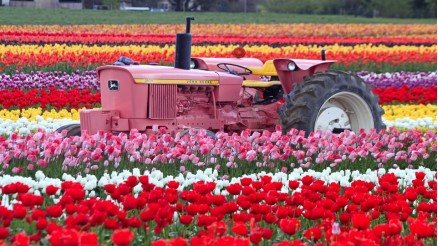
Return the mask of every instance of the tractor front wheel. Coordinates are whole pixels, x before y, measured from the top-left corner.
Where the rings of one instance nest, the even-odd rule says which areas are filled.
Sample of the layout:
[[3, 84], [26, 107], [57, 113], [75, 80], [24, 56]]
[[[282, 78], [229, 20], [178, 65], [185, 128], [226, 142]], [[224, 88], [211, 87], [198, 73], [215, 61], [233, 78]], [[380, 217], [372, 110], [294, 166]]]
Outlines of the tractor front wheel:
[[357, 133], [361, 129], [368, 131], [373, 127], [378, 131], [385, 128], [381, 117], [383, 113], [383, 109], [379, 106], [377, 97], [371, 90], [370, 86], [357, 76], [352, 74], [338, 71], [328, 71], [321, 73], [317, 73], [294, 86], [293, 90], [286, 97], [285, 103], [279, 108], [279, 115], [283, 133], [285, 134], [293, 128], [303, 130], [308, 134], [313, 131], [321, 130], [335, 133], [339, 133], [345, 130], [351, 130]]
[[66, 137], [75, 136], [80, 136], [81, 134], [80, 124], [69, 124], [58, 128], [56, 131], [60, 133], [65, 130], [67, 131]]

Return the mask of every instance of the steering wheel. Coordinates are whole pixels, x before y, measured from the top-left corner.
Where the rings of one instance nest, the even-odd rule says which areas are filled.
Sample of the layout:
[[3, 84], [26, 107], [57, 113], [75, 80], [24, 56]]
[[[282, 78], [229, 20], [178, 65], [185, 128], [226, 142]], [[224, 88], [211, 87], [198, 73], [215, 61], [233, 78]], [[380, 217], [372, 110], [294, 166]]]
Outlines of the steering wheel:
[[[217, 67], [222, 70], [230, 73], [231, 74], [241, 76], [247, 75], [251, 75], [252, 73], [252, 71], [246, 67], [241, 66], [239, 65], [227, 63], [219, 63], [218, 62]], [[235, 70], [233, 70], [229, 67], [236, 67], [244, 70], [244, 72], [239, 72]]]

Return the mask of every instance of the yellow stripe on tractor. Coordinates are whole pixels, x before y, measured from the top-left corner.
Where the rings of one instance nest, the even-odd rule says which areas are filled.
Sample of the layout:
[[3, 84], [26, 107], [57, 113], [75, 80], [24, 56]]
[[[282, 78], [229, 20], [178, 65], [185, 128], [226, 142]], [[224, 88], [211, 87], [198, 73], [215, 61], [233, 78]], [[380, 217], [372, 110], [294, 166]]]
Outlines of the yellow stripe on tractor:
[[279, 81], [269, 81], [269, 82], [253, 80], [244, 80], [243, 83], [243, 87], [263, 88], [266, 88], [275, 85], [281, 85], [281, 82]]
[[277, 76], [277, 72], [274, 65], [273, 60], [269, 60], [265, 62], [262, 67], [247, 67], [253, 72], [251, 73], [255, 75], [266, 76]]
[[219, 85], [219, 81], [217, 80], [191, 80], [171, 79], [155, 79], [139, 78], [135, 78], [135, 83], [140, 84], [165, 84], [184, 85], [215, 85], [213, 86]]

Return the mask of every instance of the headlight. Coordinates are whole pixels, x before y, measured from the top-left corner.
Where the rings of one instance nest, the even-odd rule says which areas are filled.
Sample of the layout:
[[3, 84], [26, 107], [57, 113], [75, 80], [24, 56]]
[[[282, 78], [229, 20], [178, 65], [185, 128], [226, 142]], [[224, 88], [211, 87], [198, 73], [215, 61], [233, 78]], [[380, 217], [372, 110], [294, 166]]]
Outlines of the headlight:
[[196, 66], [196, 62], [194, 60], [190, 60], [190, 69], [194, 69], [198, 66]]
[[293, 71], [297, 68], [296, 64], [294, 62], [290, 62], [287, 66], [288, 70]]

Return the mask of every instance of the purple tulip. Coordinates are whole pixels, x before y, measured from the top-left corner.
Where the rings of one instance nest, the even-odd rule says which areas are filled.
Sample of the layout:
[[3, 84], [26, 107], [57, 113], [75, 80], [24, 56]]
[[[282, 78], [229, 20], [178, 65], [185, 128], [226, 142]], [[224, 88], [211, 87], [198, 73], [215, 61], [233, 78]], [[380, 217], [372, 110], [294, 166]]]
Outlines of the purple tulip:
[[[71, 74], [64, 72], [57, 71], [53, 72], [46, 72], [38, 71], [27, 74], [25, 73], [17, 73], [13, 75], [0, 74], [0, 90], [11, 89], [19, 89], [26, 90], [36, 88], [45, 88], [54, 87], [61, 90], [76, 89], [86, 89], [99, 90], [99, 84], [97, 78], [97, 73], [94, 71], [86, 71], [82, 72], [78, 71]], [[377, 74], [377, 73], [362, 71], [357, 74], [374, 88], [400, 87], [405, 85], [409, 87], [424, 86], [422, 87], [432, 86], [436, 86], [437, 82], [437, 72], [406, 72], [384, 73]]]
[[4, 74], [0, 74], [0, 90], [11, 89], [18, 89], [27, 90], [37, 88], [42, 89], [46, 88], [53, 87], [57, 88], [61, 90], [78, 89], [88, 89], [99, 90], [99, 85], [97, 79], [97, 75], [95, 71], [88, 71], [80, 72], [78, 71], [71, 74], [64, 72], [54, 71], [56, 72], [50, 72], [36, 71], [38, 72], [24, 73], [18, 73], [11, 75]]
[[371, 72], [360, 72], [357, 74], [373, 87], [376, 88], [399, 87], [405, 86], [412, 87], [422, 86], [424, 87], [437, 86], [437, 72], [405, 72], [383, 73], [378, 74]]

